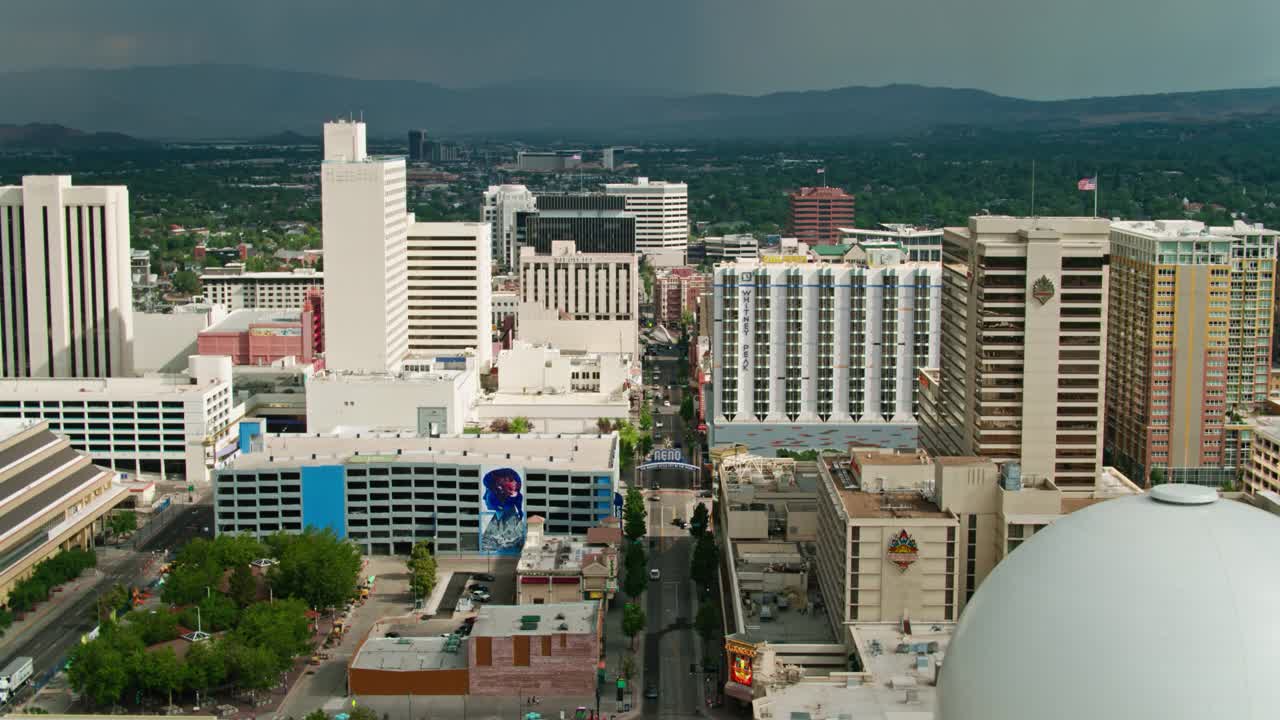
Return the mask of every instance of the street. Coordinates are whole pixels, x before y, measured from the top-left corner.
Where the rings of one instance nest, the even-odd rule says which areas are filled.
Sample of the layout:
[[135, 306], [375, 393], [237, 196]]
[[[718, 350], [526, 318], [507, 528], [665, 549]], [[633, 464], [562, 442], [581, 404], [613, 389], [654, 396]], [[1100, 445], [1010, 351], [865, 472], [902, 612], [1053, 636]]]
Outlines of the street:
[[[687, 361], [674, 346], [654, 345], [655, 352], [647, 361], [647, 381], [654, 397], [652, 401], [654, 425], [653, 436], [655, 449], [666, 447], [681, 449], [685, 462], [697, 464], [699, 456], [698, 450], [687, 445], [685, 423], [679, 412], [682, 400], [687, 389], [680, 381], [680, 366]], [[646, 470], [640, 480], [643, 487], [674, 488], [687, 489], [697, 487], [700, 474], [684, 470], [670, 469]], [[669, 393], [670, 405], [665, 404], [664, 399]]]
[[701, 673], [691, 671], [702, 664], [692, 626], [695, 611], [689, 574], [691, 543], [687, 535], [679, 538], [669, 537], [658, 539], [655, 548], [650, 550], [649, 567], [660, 569], [662, 579], [650, 582], [646, 597], [647, 622], [644, 685], [647, 695], [650, 687], [657, 687], [658, 698], [645, 698], [642, 709], [644, 717], [698, 717], [703, 698], [700, 689]]

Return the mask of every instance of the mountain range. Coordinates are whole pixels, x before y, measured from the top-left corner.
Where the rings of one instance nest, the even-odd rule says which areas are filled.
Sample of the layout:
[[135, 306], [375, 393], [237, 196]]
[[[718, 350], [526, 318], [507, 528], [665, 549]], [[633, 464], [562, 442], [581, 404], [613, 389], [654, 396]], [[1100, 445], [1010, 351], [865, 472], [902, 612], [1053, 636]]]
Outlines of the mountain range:
[[665, 139], [773, 139], [904, 135], [950, 126], [1022, 129], [1062, 129], [1130, 123], [1208, 122], [1280, 114], [1280, 88], [1224, 90], [1034, 102], [976, 90], [900, 85], [775, 93], [758, 96], [711, 94], [681, 96], [504, 86], [455, 90], [424, 82], [362, 80], [329, 75], [234, 65], [182, 65], [107, 69], [51, 69], [0, 73], [0, 124], [52, 123], [152, 139], [215, 139], [256, 138], [287, 131], [315, 138], [324, 119], [360, 114], [368, 121], [372, 136], [400, 138], [411, 127], [427, 128], [433, 136], [498, 136], [619, 142]]

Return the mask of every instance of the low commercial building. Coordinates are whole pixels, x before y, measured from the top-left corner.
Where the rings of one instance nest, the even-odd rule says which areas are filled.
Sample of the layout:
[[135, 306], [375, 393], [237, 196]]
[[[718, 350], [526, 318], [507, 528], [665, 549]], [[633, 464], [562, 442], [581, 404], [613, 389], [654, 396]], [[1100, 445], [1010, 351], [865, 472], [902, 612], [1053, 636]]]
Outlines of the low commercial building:
[[592, 600], [535, 606], [486, 606], [481, 608], [470, 637], [469, 676], [470, 694], [476, 696], [592, 696], [596, 691], [598, 662], [600, 658], [604, 616], [601, 602]]
[[50, 429], [67, 438], [73, 447], [89, 455], [96, 463], [129, 473], [152, 473], [163, 477], [202, 482], [236, 450], [234, 429], [244, 409], [233, 400], [231, 361], [227, 356], [191, 356], [188, 373], [134, 378], [0, 380], [0, 418], [48, 421]]
[[319, 350], [319, 338], [315, 333], [316, 325], [311, 310], [238, 310], [231, 313], [219, 322], [198, 334], [198, 352], [202, 355], [225, 355], [231, 357], [233, 365], [268, 365], [286, 358], [294, 358], [297, 362], [310, 363], [315, 360]]
[[29, 575], [36, 565], [63, 549], [91, 547], [93, 535], [102, 530], [101, 517], [129, 496], [129, 489], [114, 481], [115, 472], [91, 464], [88, 457], [74, 449], [66, 439], [51, 432], [48, 423], [40, 420], [0, 420], [0, 602], [5, 602], [16, 583]]
[[496, 391], [482, 396], [476, 406], [476, 417], [481, 427], [488, 427], [494, 420], [526, 417], [535, 432], [594, 433], [600, 418], [624, 419], [630, 416], [630, 388], [640, 383], [640, 370], [629, 356], [616, 353], [579, 353], [563, 352], [555, 348], [516, 341], [510, 349], [499, 351], [497, 362], [498, 386]]
[[348, 690], [352, 696], [380, 696], [434, 695], [451, 696], [466, 695], [469, 691], [466, 640], [458, 636], [445, 637], [428, 637], [370, 638], [360, 645], [348, 669]]
[[368, 373], [324, 372], [308, 376], [306, 384], [306, 413], [308, 430], [314, 432], [331, 432], [339, 428], [375, 428], [407, 431], [425, 435], [460, 433], [471, 418], [478, 387], [477, 369], [473, 358], [464, 358], [462, 364], [434, 359], [421, 361], [415, 368], [397, 373]]
[[556, 537], [546, 535], [544, 531], [545, 521], [538, 515], [529, 518], [525, 543], [516, 568], [516, 605], [537, 605], [588, 600], [612, 600], [617, 591], [619, 566], [617, 543], [592, 543], [590, 536], [585, 541], [576, 537]]
[[704, 261], [713, 264], [721, 262], [732, 262], [737, 260], [756, 259], [759, 254], [759, 242], [753, 235], [745, 234], [706, 237], [702, 240]]
[[224, 273], [206, 273], [201, 275], [202, 293], [208, 302], [222, 305], [229, 310], [248, 309], [296, 309], [302, 307], [311, 288], [324, 288], [324, 272], [301, 268], [286, 272], [245, 272], [241, 265], [238, 272]]
[[618, 435], [451, 435], [428, 438], [407, 433], [361, 432], [337, 434], [269, 435], [242, 438], [240, 456], [215, 474], [215, 529], [220, 534], [248, 533], [261, 538], [278, 531], [299, 532], [306, 526], [326, 527], [356, 543], [367, 554], [407, 554], [416, 541], [431, 540], [438, 553], [476, 553], [518, 555], [524, 543], [527, 516], [542, 515], [550, 535], [581, 534], [613, 515], [618, 478]]
[[199, 354], [198, 335], [227, 316], [227, 311], [223, 306], [206, 303], [192, 303], [175, 306], [170, 313], [134, 313], [134, 340], [132, 374], [141, 375], [152, 373], [179, 373], [187, 369], [189, 356]]

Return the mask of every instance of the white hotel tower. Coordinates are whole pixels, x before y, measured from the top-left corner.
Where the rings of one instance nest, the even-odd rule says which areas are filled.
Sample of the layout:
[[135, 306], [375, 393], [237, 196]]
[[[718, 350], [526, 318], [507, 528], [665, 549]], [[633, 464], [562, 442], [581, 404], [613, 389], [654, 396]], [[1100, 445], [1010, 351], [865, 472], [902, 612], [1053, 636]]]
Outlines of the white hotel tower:
[[129, 373], [132, 354], [132, 281], [130, 266], [128, 190], [122, 186], [73, 186], [70, 176], [25, 176], [21, 186], [0, 186], [0, 376], [14, 378], [119, 377]]
[[327, 272], [325, 278], [325, 326], [326, 366], [329, 370], [379, 373], [397, 370], [406, 353], [408, 342], [407, 286], [407, 239], [409, 220], [406, 203], [406, 174], [404, 157], [369, 157], [366, 151], [366, 124], [340, 120], [324, 124], [324, 160], [321, 174], [323, 251]]
[[715, 267], [714, 296], [712, 433], [714, 443], [742, 443], [760, 452], [779, 447], [843, 448], [851, 443], [889, 447], [917, 446], [916, 389], [918, 370], [939, 359], [941, 268], [938, 263], [898, 262], [882, 265], [763, 263], [749, 260]]

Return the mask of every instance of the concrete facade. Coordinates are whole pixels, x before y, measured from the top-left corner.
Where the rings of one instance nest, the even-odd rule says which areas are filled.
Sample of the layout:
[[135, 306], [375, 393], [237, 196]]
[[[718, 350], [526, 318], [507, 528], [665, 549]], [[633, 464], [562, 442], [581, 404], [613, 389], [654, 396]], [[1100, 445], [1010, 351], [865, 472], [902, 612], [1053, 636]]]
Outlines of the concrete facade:
[[404, 158], [373, 158], [366, 153], [366, 124], [340, 120], [324, 124], [324, 161], [321, 168], [322, 228], [325, 265], [338, 270], [325, 280], [326, 313], [325, 324], [326, 365], [333, 370], [376, 373], [394, 371], [408, 350], [407, 269], [407, 235], [411, 217], [407, 214], [405, 163]]
[[202, 294], [206, 302], [219, 305], [231, 311], [243, 309], [270, 309], [293, 310], [303, 307], [309, 290], [324, 287], [324, 272], [301, 268], [286, 272], [251, 272], [217, 273], [207, 272], [201, 275]]
[[517, 321], [520, 339], [531, 343], [548, 344], [563, 350], [628, 354], [634, 357], [639, 355], [639, 275], [636, 255], [578, 253], [572, 242], [555, 242], [550, 255], [535, 255], [530, 247], [522, 249], [520, 269], [520, 299]]
[[491, 306], [492, 286], [491, 272], [490, 225], [481, 222], [451, 223], [415, 223], [410, 226], [408, 237], [408, 354], [415, 357], [456, 356], [470, 352], [482, 368], [487, 368], [492, 360]]
[[190, 355], [199, 354], [198, 345], [199, 333], [225, 318], [227, 314], [223, 306], [206, 304], [189, 304], [175, 307], [172, 313], [135, 313], [134, 320], [135, 340], [133, 358], [133, 370], [135, 374], [162, 373], [179, 373], [186, 369]]
[[516, 213], [521, 212], [534, 212], [537, 208], [535, 195], [526, 186], [518, 184], [504, 184], [499, 186], [489, 186], [483, 195], [482, 203], [481, 220], [490, 225], [492, 242], [491, 255], [493, 266], [510, 269], [515, 267], [518, 261], [519, 253], [516, 237]]
[[652, 261], [661, 266], [682, 265], [684, 261], [689, 236], [688, 207], [688, 189], [685, 183], [653, 181], [646, 177], [640, 177], [633, 183], [609, 183], [604, 186], [606, 195], [620, 195], [626, 198], [625, 210], [636, 217], [635, 241], [637, 253], [652, 257]]
[[375, 428], [397, 430], [426, 435], [460, 433], [472, 417], [474, 400], [478, 390], [478, 378], [474, 360], [469, 360], [462, 369], [433, 368], [424, 371], [389, 374], [319, 373], [308, 377], [306, 386], [307, 426], [311, 432], [332, 432], [339, 428]]
[[1063, 490], [1092, 488], [1102, 468], [1103, 395], [1106, 386], [1107, 320], [1109, 285], [1109, 220], [1094, 218], [1028, 218], [977, 216], [964, 228], [947, 228], [944, 233], [941, 359], [937, 403], [921, 403], [922, 441], [931, 452], [941, 455], [981, 455], [999, 461], [1020, 461], [1023, 476], [1051, 480]]
[[6, 297], [0, 312], [0, 376], [47, 378], [70, 377], [120, 377], [131, 373], [133, 336], [133, 311], [128, 192], [124, 186], [73, 186], [71, 176], [24, 176], [20, 186], [0, 186], [0, 268], [6, 268]]

